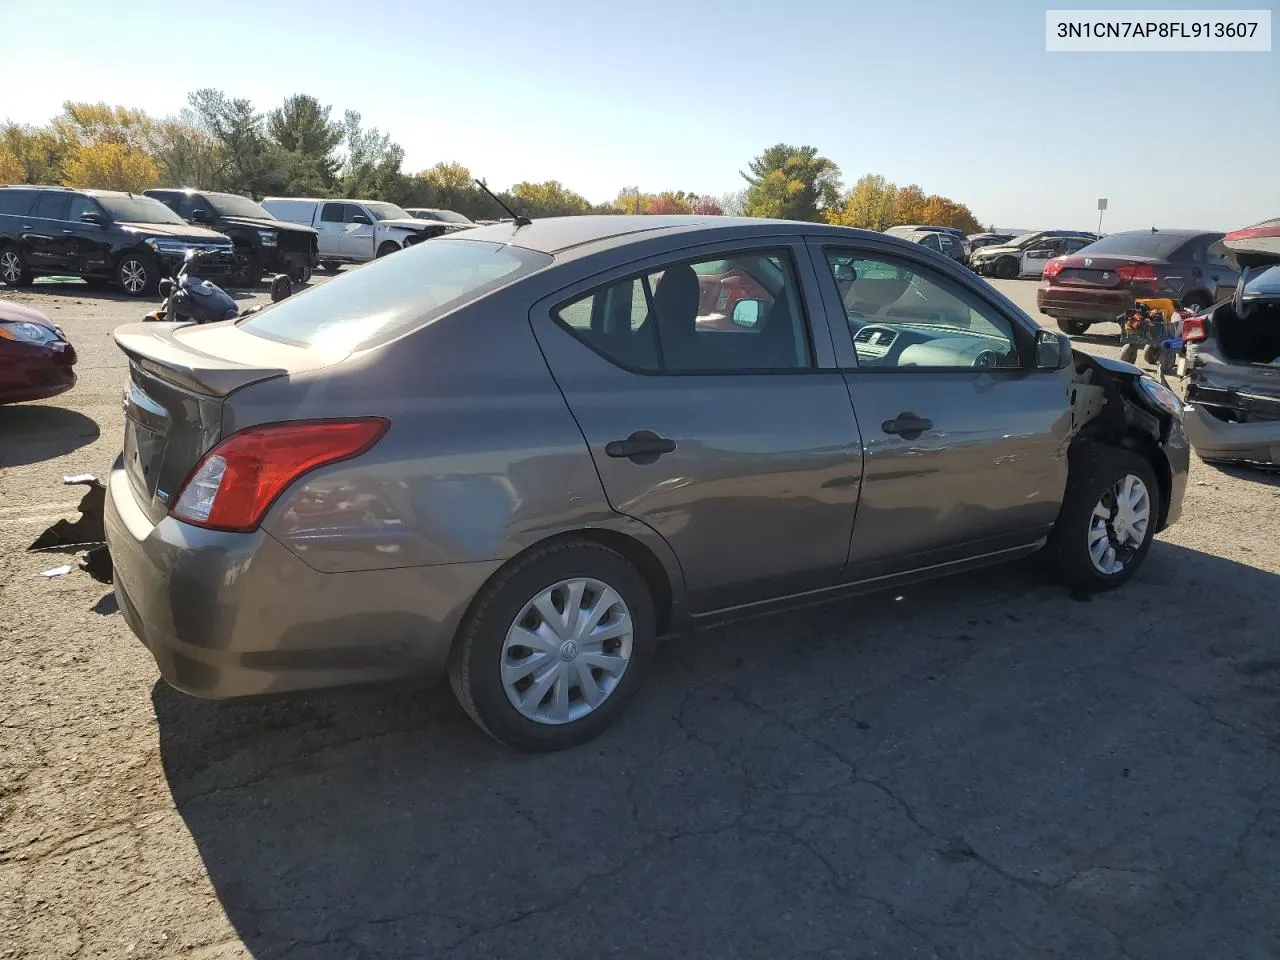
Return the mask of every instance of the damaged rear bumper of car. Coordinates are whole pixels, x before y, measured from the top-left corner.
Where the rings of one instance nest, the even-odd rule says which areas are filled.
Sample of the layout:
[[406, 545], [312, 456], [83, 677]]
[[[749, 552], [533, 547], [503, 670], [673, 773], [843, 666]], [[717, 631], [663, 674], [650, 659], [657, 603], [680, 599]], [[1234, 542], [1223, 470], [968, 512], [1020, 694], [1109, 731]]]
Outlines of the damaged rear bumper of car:
[[1187, 391], [1187, 406], [1184, 413], [1184, 429], [1196, 453], [1204, 460], [1249, 463], [1267, 465], [1280, 465], [1280, 399], [1257, 395], [1233, 388], [1221, 388], [1192, 384]]

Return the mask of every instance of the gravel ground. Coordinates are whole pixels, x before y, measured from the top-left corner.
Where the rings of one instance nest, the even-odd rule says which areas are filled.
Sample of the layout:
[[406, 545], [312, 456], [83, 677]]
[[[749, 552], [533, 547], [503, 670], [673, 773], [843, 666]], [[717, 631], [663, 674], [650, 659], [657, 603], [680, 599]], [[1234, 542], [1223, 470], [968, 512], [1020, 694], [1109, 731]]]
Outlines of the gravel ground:
[[[477, 731], [444, 690], [394, 685], [246, 703], [203, 703], [168, 690], [120, 617], [109, 590], [80, 571], [46, 581], [39, 572], [76, 558], [23, 550], [50, 522], [73, 513], [78, 494], [59, 483], [64, 473], [105, 473], [120, 445], [125, 365], [108, 332], [142, 313], [140, 304], [67, 284], [5, 295], [43, 310], [66, 328], [80, 352], [80, 385], [61, 399], [0, 409], [0, 957], [391, 958], [670, 956], [691, 957], [926, 957], [1271, 958], [1280, 956], [1280, 646], [1276, 626], [1280, 488], [1274, 476], [1194, 465], [1183, 521], [1160, 537], [1140, 574], [1122, 591], [1081, 603], [1019, 566], [734, 627], [663, 648], [652, 682], [620, 724], [592, 745], [549, 757], [512, 754]], [[1033, 283], [999, 284], [1034, 312]], [[1084, 347], [1116, 355], [1107, 329]]]

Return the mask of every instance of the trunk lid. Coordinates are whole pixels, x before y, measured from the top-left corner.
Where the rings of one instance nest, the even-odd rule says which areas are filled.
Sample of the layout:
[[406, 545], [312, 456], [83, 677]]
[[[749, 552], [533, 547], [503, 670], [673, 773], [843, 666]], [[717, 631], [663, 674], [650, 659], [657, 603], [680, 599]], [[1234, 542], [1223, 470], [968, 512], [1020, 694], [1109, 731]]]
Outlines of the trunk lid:
[[[1130, 280], [1136, 267], [1147, 266], [1155, 274], [1155, 264], [1159, 262], [1158, 258], [1135, 256], [1097, 256], [1073, 254], [1061, 259], [1062, 268], [1048, 281], [1055, 285], [1102, 289], [1123, 289], [1133, 284], [1146, 288], [1152, 284]], [[1139, 269], [1139, 274], [1147, 272]]]
[[1280, 217], [1228, 233], [1211, 248], [1242, 274], [1246, 268], [1263, 268], [1280, 264]]
[[154, 523], [163, 517], [195, 464], [221, 438], [224, 401], [232, 392], [253, 383], [326, 365], [335, 359], [306, 349], [272, 341], [247, 333], [230, 323], [203, 326], [149, 322], [124, 325], [113, 332], [116, 343], [129, 359], [129, 380], [124, 394], [125, 432], [123, 447], [124, 467], [140, 506]]

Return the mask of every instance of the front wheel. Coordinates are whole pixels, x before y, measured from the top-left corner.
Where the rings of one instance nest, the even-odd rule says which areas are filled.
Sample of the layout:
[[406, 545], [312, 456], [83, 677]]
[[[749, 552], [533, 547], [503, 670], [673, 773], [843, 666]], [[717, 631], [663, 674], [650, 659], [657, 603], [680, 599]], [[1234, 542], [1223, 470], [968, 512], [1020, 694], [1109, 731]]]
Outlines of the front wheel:
[[320, 266], [329, 273], [337, 273], [341, 267], [341, 263], [337, 261], [323, 261]]
[[1068, 482], [1063, 504], [1045, 551], [1060, 578], [1072, 589], [1090, 593], [1112, 589], [1127, 581], [1141, 565], [1149, 549], [1160, 514], [1160, 492], [1151, 465], [1141, 456], [1131, 450], [1086, 442], [1071, 452]]
[[1086, 332], [1092, 324], [1090, 322], [1081, 320], [1057, 318], [1056, 321], [1058, 328], [1070, 336], [1078, 336]]
[[400, 244], [394, 241], [384, 241], [378, 248], [376, 252], [376, 257], [379, 258], [389, 255], [401, 249]]
[[489, 735], [514, 746], [534, 750], [553, 750], [572, 746], [596, 736], [617, 717], [640, 686], [651, 661], [655, 643], [655, 618], [652, 599], [642, 575], [618, 552], [587, 540], [568, 540], [538, 548], [512, 563], [484, 588], [462, 628], [450, 657], [449, 674], [452, 688], [464, 709]]
[[149, 296], [156, 292], [160, 278], [158, 265], [155, 260], [141, 253], [126, 253], [117, 264], [116, 275], [116, 282], [126, 294], [136, 297]]
[[302, 265], [294, 268], [290, 275], [292, 280], [299, 284], [305, 284], [309, 282], [312, 277], [312, 270], [310, 266], [306, 265]]
[[996, 277], [1003, 279], [1018, 279], [1020, 271], [1020, 266], [1018, 261], [1011, 257], [1007, 257], [999, 259], [994, 266], [994, 272]]
[[259, 285], [263, 279], [264, 269], [257, 253], [246, 244], [238, 243], [234, 247], [234, 256], [236, 265], [232, 285], [241, 288], [253, 288]]

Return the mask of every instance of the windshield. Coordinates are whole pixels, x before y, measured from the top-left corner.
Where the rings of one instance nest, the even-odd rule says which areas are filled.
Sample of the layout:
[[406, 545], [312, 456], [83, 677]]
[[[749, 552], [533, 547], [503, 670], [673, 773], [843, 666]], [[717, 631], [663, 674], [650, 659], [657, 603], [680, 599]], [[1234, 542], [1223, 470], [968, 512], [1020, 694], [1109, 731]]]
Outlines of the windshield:
[[1280, 265], [1268, 267], [1268, 268], [1249, 278], [1244, 286], [1243, 295], [1249, 297], [1276, 298], [1280, 296]]
[[258, 204], [246, 198], [230, 194], [204, 194], [205, 198], [218, 214], [225, 216], [265, 219], [275, 219], [271, 214]]
[[1113, 234], [1094, 242], [1078, 252], [1087, 255], [1107, 254], [1125, 256], [1136, 256], [1163, 259], [1168, 257], [1189, 241], [1189, 236], [1152, 233], [1148, 230]]
[[241, 328], [266, 338], [315, 348], [337, 355], [385, 342], [420, 326], [454, 308], [508, 284], [551, 263], [553, 258], [546, 254], [502, 244], [438, 238], [379, 259], [246, 317], [240, 324]]
[[440, 220], [447, 222], [469, 224], [473, 222], [467, 217], [454, 211], [444, 210], [435, 210], [432, 214]]
[[414, 219], [407, 211], [397, 205], [385, 202], [364, 202], [365, 208], [378, 220]]
[[125, 222], [158, 223], [186, 225], [184, 220], [157, 199], [141, 196], [111, 196], [95, 195], [94, 199], [104, 208], [112, 220]]
[[1023, 248], [1044, 238], [1049, 234], [1043, 231], [1034, 233], [1026, 234], [1016, 238], [1004, 245], [1017, 248]]

